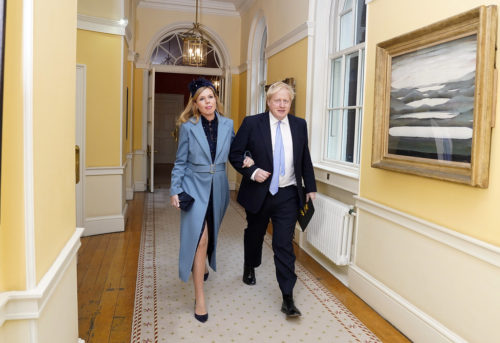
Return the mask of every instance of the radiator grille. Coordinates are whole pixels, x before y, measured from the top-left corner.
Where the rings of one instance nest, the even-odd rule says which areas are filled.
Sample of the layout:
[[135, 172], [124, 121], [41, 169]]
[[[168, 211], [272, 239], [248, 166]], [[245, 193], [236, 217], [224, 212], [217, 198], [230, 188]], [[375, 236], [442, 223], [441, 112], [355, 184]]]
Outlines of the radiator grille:
[[324, 255], [338, 265], [347, 265], [350, 261], [351, 247], [354, 218], [350, 206], [331, 198], [317, 193], [316, 198], [314, 202], [315, 212], [306, 230], [307, 240], [312, 245]]

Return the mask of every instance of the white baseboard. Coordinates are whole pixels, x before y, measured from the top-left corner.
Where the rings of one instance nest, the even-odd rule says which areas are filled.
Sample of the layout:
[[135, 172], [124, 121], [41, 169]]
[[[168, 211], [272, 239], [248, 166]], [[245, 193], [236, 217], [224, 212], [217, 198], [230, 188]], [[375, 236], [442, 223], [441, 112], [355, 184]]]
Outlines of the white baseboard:
[[134, 196], [134, 189], [132, 188], [126, 188], [126, 200], [133, 200]]
[[366, 302], [382, 316], [414, 342], [453, 343], [467, 343], [467, 341], [453, 332], [437, 321], [422, 311], [367, 273], [358, 266], [352, 264], [349, 269], [349, 288]]
[[0, 293], [0, 328], [6, 320], [21, 320], [38, 319], [44, 308], [63, 276], [70, 264], [74, 259], [80, 246], [80, 238], [83, 228], [76, 228], [75, 232], [63, 248], [50, 268], [34, 289], [22, 291], [12, 291]]
[[134, 183], [134, 191], [142, 192], [147, 190], [146, 182], [142, 181], [139, 181]]
[[125, 230], [125, 215], [129, 204], [126, 204], [122, 215], [108, 216], [94, 217], [85, 219], [85, 229], [82, 236], [87, 236], [101, 234], [116, 232], [121, 232]]

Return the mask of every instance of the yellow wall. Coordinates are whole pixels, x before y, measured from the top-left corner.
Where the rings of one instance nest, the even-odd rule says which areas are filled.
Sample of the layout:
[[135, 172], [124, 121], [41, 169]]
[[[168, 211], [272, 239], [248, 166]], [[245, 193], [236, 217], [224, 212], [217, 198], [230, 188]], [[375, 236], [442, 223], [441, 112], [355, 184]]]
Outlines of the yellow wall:
[[239, 119], [241, 115], [240, 110], [240, 96], [239, 92], [240, 86], [240, 75], [236, 74], [232, 74], [231, 91], [231, 113], [228, 113], [233, 120], [234, 128], [236, 131], [239, 126], [239, 122], [240, 123]]
[[78, 0], [78, 13], [93, 17], [106, 18], [114, 20], [122, 19], [123, 11], [123, 0], [109, 0], [105, 1], [99, 0]]
[[238, 123], [238, 127], [240, 126], [245, 116], [248, 115], [246, 108], [246, 103], [247, 103], [246, 99], [247, 91], [247, 72], [244, 72], [240, 74], [239, 79], [239, 112]]
[[6, 9], [6, 23], [3, 110], [2, 156], [1, 187], [0, 260], [0, 292], [24, 288], [25, 283], [24, 214], [23, 152], [23, 127], [22, 66], [20, 62], [22, 58], [21, 46], [22, 42], [22, 2], [16, 1], [9, 3]]
[[[125, 163], [127, 155], [130, 151], [130, 143], [131, 137], [130, 126], [132, 113], [131, 110], [131, 94], [132, 90], [131, 85], [131, 74], [132, 63], [126, 59], [124, 59], [123, 70], [123, 102], [122, 106], [123, 110], [122, 115], [122, 140], [123, 148], [122, 163]], [[128, 56], [128, 49], [126, 41], [123, 48], [123, 56]], [[127, 88], [128, 90], [128, 101], [127, 98]]]
[[292, 6], [289, 0], [255, 0], [251, 8], [242, 14], [241, 45], [241, 63], [244, 63], [248, 57], [248, 41], [250, 36], [250, 32], [252, 24], [256, 15], [264, 15], [267, 26], [267, 46], [271, 45], [300, 26], [308, 21], [309, 5], [309, 0], [294, 0]]
[[120, 110], [121, 93], [122, 89], [121, 82], [121, 75], [123, 68], [121, 63], [122, 45], [122, 36], [81, 30], [77, 30], [77, 56], [76, 63], [87, 65], [86, 110], [86, 167], [121, 166], [120, 147], [120, 136], [121, 130], [120, 121], [122, 114]]
[[34, 126], [34, 181], [36, 241], [35, 245], [38, 281], [44, 275], [75, 230], [75, 164], [74, 160], [75, 128], [76, 39], [75, 35], [76, 21], [76, 3], [71, 1], [47, 0], [43, 2], [35, 2], [34, 19], [36, 28], [34, 38], [34, 100], [33, 106]]
[[[462, 233], [496, 245], [500, 245], [500, 212], [497, 207], [500, 202], [500, 176], [499, 163], [500, 142], [497, 135], [498, 125], [492, 132], [490, 171], [490, 183], [488, 189], [481, 189], [455, 183], [436, 180], [373, 168], [370, 167], [372, 141], [374, 77], [375, 67], [375, 47], [377, 43], [460, 13], [481, 5], [492, 4], [500, 5], [500, 1], [487, 1], [475, 0], [461, 1], [449, 0], [436, 2], [432, 0], [412, 1], [378, 0], [369, 4], [368, 15], [366, 88], [362, 146], [360, 196], [370, 199], [396, 209], [452, 229]], [[497, 66], [499, 57], [497, 53]]]
[[143, 69], [138, 69], [134, 68], [134, 85], [133, 94], [134, 98], [133, 105], [133, 114], [132, 118], [133, 122], [133, 151], [140, 150], [142, 149], [142, 120], [143, 112], [142, 114], [143, 98], [143, 93], [142, 95], [143, 87]]
[[307, 71], [307, 39], [305, 38], [269, 58], [268, 63], [268, 67], [267, 82], [268, 84], [288, 78], [293, 77], [296, 83], [295, 112], [298, 117], [305, 118], [306, 93]]

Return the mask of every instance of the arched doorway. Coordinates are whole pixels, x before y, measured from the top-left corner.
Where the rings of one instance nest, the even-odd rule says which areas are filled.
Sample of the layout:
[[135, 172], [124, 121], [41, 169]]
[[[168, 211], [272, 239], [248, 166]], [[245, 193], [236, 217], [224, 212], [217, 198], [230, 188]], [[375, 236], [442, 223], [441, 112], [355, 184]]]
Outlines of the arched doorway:
[[202, 76], [213, 82], [224, 105], [224, 113], [230, 113], [230, 90], [231, 77], [229, 56], [220, 37], [206, 27], [202, 27], [209, 44], [207, 51], [207, 65], [203, 67], [185, 66], [182, 61], [183, 48], [182, 36], [190, 27], [191, 23], [180, 23], [167, 26], [152, 39], [147, 51], [149, 71], [147, 75], [147, 81], [148, 87], [147, 96], [144, 100], [147, 104], [147, 119], [144, 123], [143, 133], [147, 138], [147, 152], [146, 167], [148, 178], [148, 188], [152, 193], [155, 188], [155, 178], [161, 181], [161, 187], [169, 187], [170, 173], [175, 158], [176, 142], [174, 135], [175, 127], [175, 121], [189, 99], [188, 84], [192, 79]]

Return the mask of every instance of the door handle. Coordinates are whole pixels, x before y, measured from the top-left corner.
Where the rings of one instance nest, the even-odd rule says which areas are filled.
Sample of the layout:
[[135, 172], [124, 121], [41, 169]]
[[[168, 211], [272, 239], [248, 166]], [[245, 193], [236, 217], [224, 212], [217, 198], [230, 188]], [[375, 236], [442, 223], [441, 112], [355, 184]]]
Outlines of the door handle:
[[75, 145], [75, 176], [76, 182], [74, 183], [78, 184], [80, 180], [80, 147], [77, 145]]

